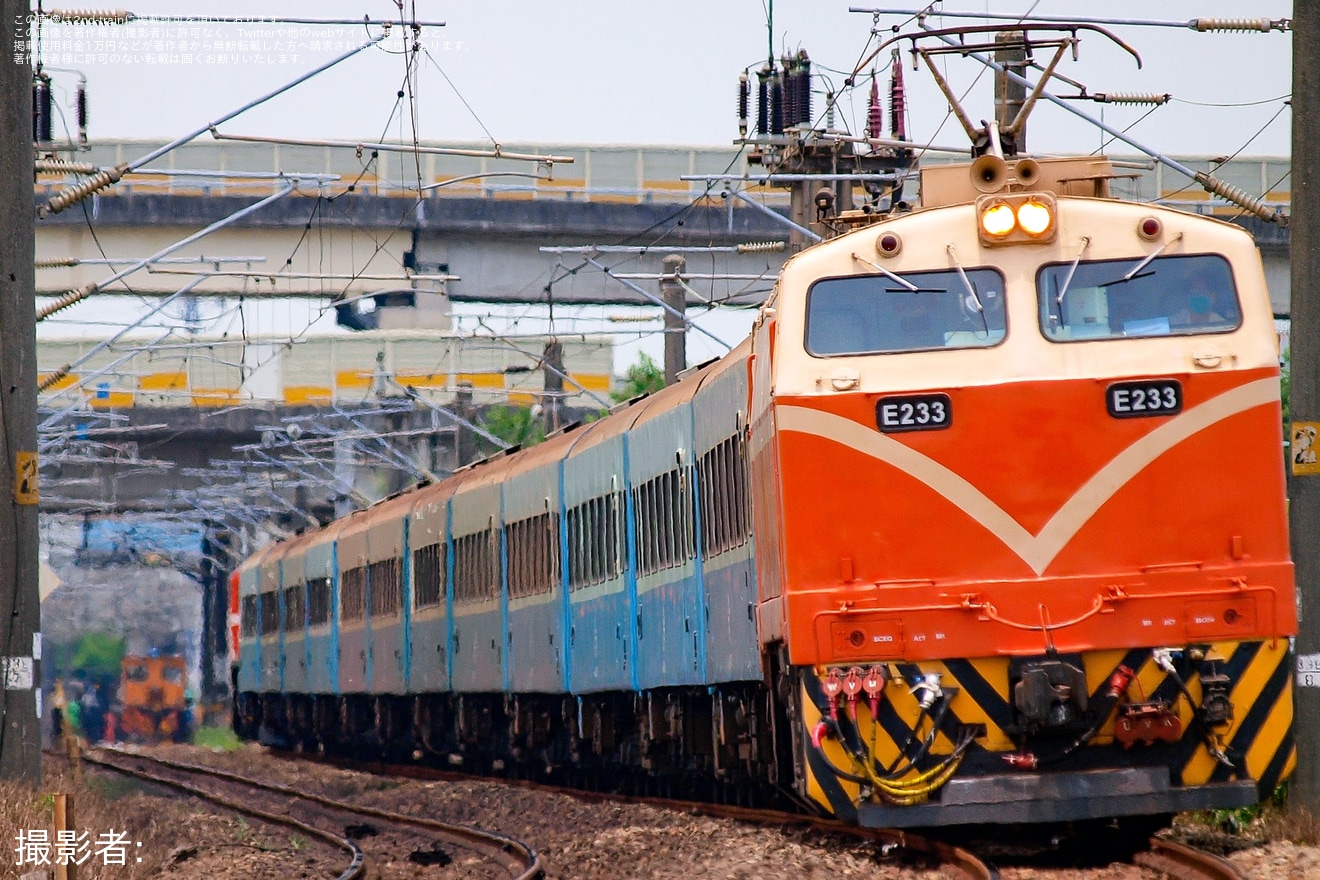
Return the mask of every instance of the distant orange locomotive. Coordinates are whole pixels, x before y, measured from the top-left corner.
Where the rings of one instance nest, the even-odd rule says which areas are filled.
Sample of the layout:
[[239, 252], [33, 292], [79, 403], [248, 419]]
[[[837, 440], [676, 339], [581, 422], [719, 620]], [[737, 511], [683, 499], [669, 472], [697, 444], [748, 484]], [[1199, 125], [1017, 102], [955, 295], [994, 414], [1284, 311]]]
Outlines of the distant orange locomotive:
[[186, 661], [182, 656], [129, 656], [124, 657], [121, 664], [121, 700], [123, 708], [119, 724], [120, 736], [129, 742], [150, 743], [184, 740], [188, 734], [187, 678]]

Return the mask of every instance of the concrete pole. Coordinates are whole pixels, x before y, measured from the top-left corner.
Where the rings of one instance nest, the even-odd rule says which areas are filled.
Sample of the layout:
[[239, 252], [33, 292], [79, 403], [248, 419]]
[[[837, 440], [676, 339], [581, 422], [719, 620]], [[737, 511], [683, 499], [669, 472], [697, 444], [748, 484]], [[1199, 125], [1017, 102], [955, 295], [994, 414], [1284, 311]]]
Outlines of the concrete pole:
[[556, 339], [547, 343], [543, 351], [543, 393], [541, 399], [542, 410], [541, 415], [543, 430], [547, 435], [562, 427], [562, 412], [564, 393], [564, 382], [563, 377], [565, 373], [563, 358], [564, 352], [562, 343]]
[[0, 224], [0, 688], [0, 778], [20, 779], [36, 785], [41, 779], [41, 734], [37, 706], [40, 672], [38, 568], [38, 502], [37, 471], [33, 157], [32, 132], [32, 70], [19, 46], [27, 39], [28, 0], [0, 0], [4, 38], [0, 63], [0, 213], [8, 221]]
[[[1291, 226], [1291, 368], [1290, 417], [1292, 421], [1320, 421], [1320, 299], [1310, 289], [1320, 278], [1320, 235], [1316, 234], [1320, 215], [1320, 81], [1320, 6], [1304, 2], [1293, 4], [1293, 56]], [[1299, 657], [1320, 655], [1320, 519], [1320, 475], [1297, 475], [1295, 464], [1289, 481], [1291, 546], [1295, 567], [1300, 622], [1296, 648]], [[1297, 687], [1296, 720], [1297, 767], [1290, 791], [1290, 805], [1320, 816], [1320, 687]]]
[[[662, 280], [660, 284], [663, 300], [668, 309], [664, 314], [664, 373], [666, 386], [678, 382], [678, 376], [686, 367], [686, 321], [684, 317], [686, 296], [683, 286], [676, 280]], [[663, 258], [663, 274], [677, 276], [685, 270], [685, 257], [671, 253]]]

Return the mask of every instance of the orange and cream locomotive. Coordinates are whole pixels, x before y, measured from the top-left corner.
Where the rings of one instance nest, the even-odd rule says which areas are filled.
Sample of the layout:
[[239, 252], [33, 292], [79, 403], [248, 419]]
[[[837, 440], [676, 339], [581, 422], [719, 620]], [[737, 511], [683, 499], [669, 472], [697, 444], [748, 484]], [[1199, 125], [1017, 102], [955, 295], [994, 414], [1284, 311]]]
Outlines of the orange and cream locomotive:
[[800, 708], [796, 759], [801, 792], [829, 810], [873, 826], [1059, 820], [1243, 805], [1269, 793], [1294, 764], [1289, 646], [1296, 619], [1284, 497], [1277, 341], [1259, 255], [1246, 231], [1213, 219], [1107, 198], [1111, 166], [1105, 158], [1007, 161], [988, 156], [972, 164], [924, 169], [921, 209], [817, 245], [788, 262], [756, 328], [753, 355], [752, 464], [758, 547], [758, 583], [762, 642], [781, 642]]

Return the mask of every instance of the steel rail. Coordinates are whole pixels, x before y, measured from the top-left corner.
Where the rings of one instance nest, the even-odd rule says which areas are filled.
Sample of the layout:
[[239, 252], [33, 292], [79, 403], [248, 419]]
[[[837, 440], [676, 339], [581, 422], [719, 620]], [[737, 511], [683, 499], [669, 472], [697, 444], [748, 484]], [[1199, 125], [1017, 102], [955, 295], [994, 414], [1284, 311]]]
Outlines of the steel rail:
[[[130, 767], [91, 753], [83, 753], [80, 759], [112, 771], [146, 780], [181, 791], [243, 815], [250, 816], [270, 823], [292, 828], [322, 840], [348, 852], [351, 857], [350, 865], [337, 876], [337, 880], [358, 880], [366, 875], [365, 857], [360, 848], [352, 841], [290, 817], [265, 811], [172, 779], [137, 768]], [[129, 757], [164, 763], [145, 756], [133, 755]], [[101, 752], [116, 750], [97, 750]]]
[[1132, 858], [1135, 864], [1176, 880], [1247, 880], [1247, 875], [1234, 864], [1223, 858], [1187, 845], [1160, 838], [1150, 838], [1150, 850], [1138, 853]]
[[544, 874], [545, 867], [538, 852], [528, 844], [507, 836], [474, 828], [363, 806], [353, 805], [284, 785], [256, 780], [212, 767], [139, 754], [103, 749], [186, 773], [209, 776], [264, 791], [306, 801], [330, 809], [378, 819], [396, 824], [424, 829], [463, 846], [493, 853], [496, 860], [509, 870], [519, 872], [513, 874], [514, 880], [534, 880]]
[[[952, 880], [1000, 880], [999, 871], [963, 848], [902, 830], [881, 828], [865, 828], [822, 816], [771, 809], [639, 795], [630, 795], [544, 783], [525, 779], [495, 778], [501, 784], [532, 790], [552, 792], [588, 802], [639, 804], [656, 808], [783, 829], [789, 825], [806, 827], [824, 834], [837, 834], [882, 842], [886, 845], [924, 854], [941, 862], [944, 876]], [[332, 756], [320, 756], [281, 750], [274, 753], [292, 761], [307, 761], [379, 776], [423, 780], [452, 781], [477, 779], [488, 780], [493, 777], [456, 770], [417, 765], [399, 765]]]

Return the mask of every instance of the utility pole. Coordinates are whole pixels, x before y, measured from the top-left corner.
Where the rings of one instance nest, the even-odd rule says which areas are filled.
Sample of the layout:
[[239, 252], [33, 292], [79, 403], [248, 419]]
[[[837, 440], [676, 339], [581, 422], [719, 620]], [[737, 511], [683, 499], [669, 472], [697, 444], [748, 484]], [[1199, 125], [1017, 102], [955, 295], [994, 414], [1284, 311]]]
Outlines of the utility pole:
[[[1292, 113], [1291, 254], [1291, 370], [1290, 415], [1292, 422], [1320, 422], [1320, 298], [1309, 287], [1320, 277], [1320, 156], [1320, 115], [1320, 8], [1311, 3], [1295, 3], [1292, 23], [1293, 75]], [[1296, 645], [1300, 669], [1320, 659], [1320, 497], [1320, 476], [1290, 454], [1289, 507], [1292, 557], [1294, 561], [1300, 621]], [[1292, 806], [1320, 816], [1320, 688], [1300, 686], [1296, 690], [1295, 738], [1298, 757], [1290, 798]], [[1315, 677], [1299, 676], [1299, 686]], [[1295, 440], [1289, 452], [1299, 450]]]
[[41, 781], [41, 731], [37, 708], [40, 684], [40, 656], [38, 572], [38, 519], [35, 326], [32, 71], [27, 53], [29, 0], [0, 0], [5, 35], [0, 64], [0, 213], [8, 221], [0, 224], [0, 688], [0, 778], [19, 779], [35, 785]]
[[564, 394], [564, 377], [563, 345], [558, 339], [552, 339], [543, 349], [543, 393], [541, 397], [542, 410], [541, 415], [543, 430], [547, 435], [562, 427], [563, 418], [562, 414]]
[[678, 381], [678, 376], [686, 367], [686, 321], [684, 317], [686, 302], [686, 294], [683, 286], [678, 280], [685, 267], [685, 258], [677, 254], [669, 254], [662, 259], [664, 277], [660, 283], [663, 300], [667, 308], [664, 314], [664, 374], [666, 386], [674, 384]]
[[[997, 122], [1001, 132], [1006, 131], [1025, 104], [1026, 94], [1025, 84], [1009, 77], [1008, 71], [1023, 77], [1027, 72], [1027, 57], [1023, 31], [1005, 31], [998, 34], [995, 41], [1003, 46], [995, 51], [995, 61], [1004, 67], [1004, 71], [995, 73], [995, 101]], [[1013, 143], [1005, 146], [1005, 153], [1011, 155], [1026, 151], [1026, 135], [1025, 126]]]

